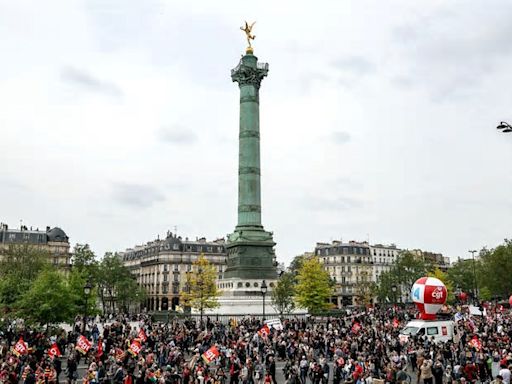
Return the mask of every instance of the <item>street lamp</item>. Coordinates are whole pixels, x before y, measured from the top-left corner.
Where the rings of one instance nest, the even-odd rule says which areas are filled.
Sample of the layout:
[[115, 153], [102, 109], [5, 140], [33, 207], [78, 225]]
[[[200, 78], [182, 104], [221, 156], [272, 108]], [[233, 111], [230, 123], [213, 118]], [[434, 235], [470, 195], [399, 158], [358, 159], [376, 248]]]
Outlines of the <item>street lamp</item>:
[[260, 290], [261, 290], [263, 301], [263, 324], [265, 321], [265, 298], [267, 291], [267, 287], [266, 282], [264, 279], [261, 284]]
[[396, 304], [396, 298], [397, 286], [392, 284], [391, 289], [393, 293], [393, 304]]
[[499, 125], [498, 124], [497, 129], [503, 131], [501, 132], [507, 133], [512, 132], [512, 126], [506, 122], [502, 121], [501, 121]]
[[478, 302], [478, 290], [476, 274], [475, 258], [474, 254], [478, 251], [474, 250], [469, 250], [468, 252], [472, 254], [473, 273], [474, 283], [474, 299], [477, 304]]
[[88, 298], [91, 292], [92, 286], [90, 282], [88, 281], [87, 281], [83, 288], [83, 290], [85, 297], [84, 317], [83, 322], [83, 328], [82, 332], [84, 335], [86, 330], [87, 314]]

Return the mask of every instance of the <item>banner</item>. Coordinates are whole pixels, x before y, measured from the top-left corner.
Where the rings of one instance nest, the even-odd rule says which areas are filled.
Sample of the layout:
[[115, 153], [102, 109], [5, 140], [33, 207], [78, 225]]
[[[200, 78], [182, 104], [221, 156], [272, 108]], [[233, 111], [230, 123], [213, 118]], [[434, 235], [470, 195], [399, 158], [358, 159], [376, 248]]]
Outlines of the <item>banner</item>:
[[92, 345], [91, 342], [85, 337], [86, 336], [80, 335], [77, 340], [76, 347], [74, 348], [83, 354], [87, 354]]
[[258, 335], [261, 337], [268, 337], [270, 333], [270, 330], [267, 324], [266, 324], [258, 331]]
[[392, 323], [394, 328], [398, 328], [399, 326], [399, 322], [397, 318], [394, 318]]
[[141, 328], [138, 333], [138, 337], [142, 342], [146, 342], [147, 341], [147, 337], [145, 331]]
[[140, 342], [136, 340], [133, 340], [131, 343], [129, 348], [128, 351], [133, 357], [137, 356], [140, 352], [142, 348]]
[[48, 355], [52, 358], [59, 357], [62, 355], [56, 343], [54, 342], [48, 351]]
[[24, 342], [22, 337], [21, 336], [18, 342], [17, 342], [13, 348], [13, 352], [18, 358], [19, 356], [28, 354], [28, 349], [26, 343]]
[[213, 346], [201, 355], [204, 361], [208, 364], [215, 360], [219, 355], [219, 352], [215, 345]]
[[266, 320], [265, 323], [269, 328], [273, 328], [276, 330], [283, 330], [283, 327], [280, 319], [268, 319], [270, 320]]
[[351, 331], [356, 334], [361, 330], [361, 325], [357, 322], [355, 322], [352, 326]]
[[125, 357], [125, 353], [122, 349], [118, 348], [115, 348], [115, 358], [117, 362], [123, 361]]

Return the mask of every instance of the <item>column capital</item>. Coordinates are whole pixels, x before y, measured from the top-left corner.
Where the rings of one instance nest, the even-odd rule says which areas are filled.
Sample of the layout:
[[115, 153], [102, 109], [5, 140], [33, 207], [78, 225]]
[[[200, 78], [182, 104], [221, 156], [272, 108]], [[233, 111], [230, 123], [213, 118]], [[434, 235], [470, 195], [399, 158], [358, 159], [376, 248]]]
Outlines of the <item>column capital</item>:
[[232, 82], [238, 82], [239, 86], [246, 85], [252, 85], [259, 89], [262, 79], [267, 76], [268, 72], [268, 63], [257, 63], [257, 57], [249, 54], [244, 56], [243, 56], [236, 68], [232, 69], [231, 72]]

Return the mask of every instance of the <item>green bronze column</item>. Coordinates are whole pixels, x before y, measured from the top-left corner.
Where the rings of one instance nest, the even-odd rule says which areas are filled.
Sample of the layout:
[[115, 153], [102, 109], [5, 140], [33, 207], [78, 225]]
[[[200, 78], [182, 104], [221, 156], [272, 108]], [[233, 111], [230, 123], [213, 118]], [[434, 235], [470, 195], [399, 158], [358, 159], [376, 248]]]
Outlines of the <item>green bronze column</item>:
[[260, 144], [259, 121], [259, 91], [261, 80], [268, 74], [268, 63], [259, 64], [257, 58], [251, 54], [243, 56], [240, 63], [232, 72], [232, 81], [238, 82], [240, 90], [240, 121], [239, 144], [238, 195], [238, 220], [237, 228], [246, 227], [261, 227], [261, 204], [260, 181]]
[[257, 57], [252, 54], [252, 48], [248, 48], [246, 54], [242, 57], [238, 66], [231, 71], [232, 80], [238, 83], [240, 91], [239, 161], [238, 176], [238, 216], [237, 225], [234, 232], [228, 236], [227, 248], [228, 252], [228, 265], [226, 270], [225, 277], [230, 278], [258, 279], [271, 279], [276, 278], [276, 270], [274, 264], [274, 243], [272, 233], [264, 230], [261, 220], [260, 163], [259, 93], [261, 82], [268, 72], [268, 63], [258, 63]]

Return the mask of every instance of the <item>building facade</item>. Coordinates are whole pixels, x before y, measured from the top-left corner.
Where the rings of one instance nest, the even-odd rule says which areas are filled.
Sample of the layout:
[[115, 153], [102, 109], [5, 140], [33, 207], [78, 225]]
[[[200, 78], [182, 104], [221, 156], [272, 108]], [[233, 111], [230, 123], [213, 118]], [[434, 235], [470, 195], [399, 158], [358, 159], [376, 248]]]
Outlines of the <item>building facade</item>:
[[351, 241], [347, 243], [342, 243], [342, 241], [334, 241], [331, 243], [317, 243], [314, 253], [319, 259], [335, 284], [335, 292], [331, 301], [337, 308], [346, 305], [353, 305], [362, 301], [365, 294], [364, 290], [373, 279], [373, 269], [372, 259], [368, 242], [361, 242]]
[[129, 268], [139, 285], [145, 289], [147, 298], [143, 308], [149, 311], [174, 310], [180, 305], [180, 291], [187, 288], [187, 273], [195, 270], [193, 264], [202, 254], [217, 270], [219, 279], [223, 279], [226, 268], [227, 253], [224, 238], [213, 241], [208, 241], [204, 238], [200, 238], [193, 241], [187, 238], [183, 239], [175, 234], [168, 232], [165, 239], [157, 239], [146, 244], [133, 247], [120, 254], [124, 265]]
[[444, 272], [446, 272], [450, 267], [450, 258], [442, 255], [444, 254], [428, 251], [424, 251], [419, 249], [415, 249], [410, 251], [412, 254], [428, 263], [430, 263], [434, 268], [438, 268]]
[[10, 228], [6, 223], [0, 223], [0, 254], [6, 251], [12, 246], [29, 246], [47, 253], [49, 262], [60, 269], [68, 271], [71, 266], [71, 258], [69, 238], [63, 230], [57, 227], [51, 228], [48, 225], [45, 230], [34, 229], [23, 225], [18, 228]]

